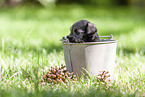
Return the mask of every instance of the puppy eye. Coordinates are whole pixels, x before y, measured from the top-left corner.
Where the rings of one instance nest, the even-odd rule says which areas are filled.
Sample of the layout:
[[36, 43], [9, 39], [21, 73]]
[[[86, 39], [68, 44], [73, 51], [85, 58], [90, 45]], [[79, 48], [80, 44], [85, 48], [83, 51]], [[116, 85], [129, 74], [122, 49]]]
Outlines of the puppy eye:
[[74, 30], [76, 35], [79, 35], [80, 33], [80, 31], [79, 33], [77, 29], [76, 29]]
[[79, 35], [80, 35], [80, 32], [76, 31], [76, 34]]
[[76, 35], [80, 35], [80, 32], [76, 29], [75, 31]]

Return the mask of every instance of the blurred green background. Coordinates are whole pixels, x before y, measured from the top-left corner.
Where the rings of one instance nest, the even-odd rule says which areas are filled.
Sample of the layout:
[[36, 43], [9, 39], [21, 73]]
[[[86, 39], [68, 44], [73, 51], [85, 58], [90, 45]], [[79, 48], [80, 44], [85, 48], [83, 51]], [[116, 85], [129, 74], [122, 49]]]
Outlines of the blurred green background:
[[114, 38], [118, 40], [118, 46], [117, 50], [125, 54], [134, 53], [138, 51], [144, 54], [145, 52], [145, 38], [144, 40], [145, 32], [144, 34], [145, 28], [145, 1], [143, 0], [100, 0], [102, 1], [96, 0], [40, 0], [0, 0], [0, 37], [2, 41], [2, 38], [7, 46], [3, 49], [7, 49], [12, 46], [15, 46], [15, 48], [28, 49], [28, 50], [35, 49], [35, 51], [42, 50], [40, 49], [44, 48], [48, 50], [48, 52], [53, 50], [60, 51], [62, 50], [60, 39], [64, 36], [68, 35], [70, 31], [69, 30], [72, 24], [78, 20], [85, 19], [95, 24], [98, 29], [98, 35], [106, 35], [113, 34]]
[[[145, 59], [145, 0], [0, 0], [0, 97], [27, 97], [26, 95], [30, 95], [29, 97], [33, 97], [31, 95], [36, 95], [39, 97], [45, 97], [42, 95], [50, 95], [58, 94], [58, 97], [64, 97], [64, 95], [68, 95], [74, 97], [74, 94], [71, 94], [72, 92], [78, 95], [79, 91], [82, 95], [89, 95], [88, 92], [92, 95], [100, 94], [100, 97], [106, 97], [102, 95], [106, 95], [120, 95], [115, 97], [121, 97], [121, 95], [133, 95], [138, 92], [141, 94], [145, 93], [144, 86], [145, 88]], [[117, 68], [115, 69], [115, 73], [116, 77], [114, 79], [116, 82], [114, 86], [120, 88], [119, 92], [99, 92], [97, 87], [92, 85], [90, 81], [86, 90], [86, 83], [81, 84], [76, 84], [76, 88], [71, 85], [68, 89], [63, 88], [58, 88], [50, 89], [49, 91], [39, 84], [42, 77], [48, 70], [51, 66], [65, 64], [64, 59], [62, 45], [60, 39], [70, 33], [70, 28], [73, 23], [81, 19], [85, 19], [96, 25], [99, 35], [107, 35], [113, 34], [113, 39], [118, 40], [117, 46], [116, 63]], [[37, 95], [38, 88], [41, 92], [41, 96]], [[94, 91], [92, 94], [92, 87]]]
[[88, 0], [90, 1], [86, 0], [1, 0], [0, 2], [2, 6], [15, 6], [23, 4], [33, 4], [46, 6], [50, 6], [60, 4], [79, 4], [83, 5], [81, 4], [86, 5], [96, 5], [94, 6], [98, 5], [96, 6], [103, 5], [111, 5], [116, 6], [114, 5], [119, 6], [117, 5], [126, 6], [133, 6], [131, 5], [138, 6], [143, 6], [145, 5], [145, 1], [143, 0]]

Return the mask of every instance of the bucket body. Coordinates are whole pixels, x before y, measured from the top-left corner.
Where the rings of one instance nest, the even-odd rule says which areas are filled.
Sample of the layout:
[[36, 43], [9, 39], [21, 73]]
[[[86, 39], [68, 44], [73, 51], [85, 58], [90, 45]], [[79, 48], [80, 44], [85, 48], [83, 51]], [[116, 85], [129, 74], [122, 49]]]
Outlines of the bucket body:
[[[111, 78], [112, 80], [115, 66], [115, 60], [116, 52], [117, 40], [102, 40], [101, 42], [97, 42], [79, 43], [68, 43], [62, 42], [63, 46], [65, 60], [66, 66], [69, 71], [69, 72], [73, 72], [79, 76], [80, 78], [82, 74], [82, 73], [87, 74], [93, 74], [95, 76], [99, 74], [101, 70], [102, 71], [109, 71], [110, 76], [111, 74]], [[88, 71], [88, 73], [85, 72]]]

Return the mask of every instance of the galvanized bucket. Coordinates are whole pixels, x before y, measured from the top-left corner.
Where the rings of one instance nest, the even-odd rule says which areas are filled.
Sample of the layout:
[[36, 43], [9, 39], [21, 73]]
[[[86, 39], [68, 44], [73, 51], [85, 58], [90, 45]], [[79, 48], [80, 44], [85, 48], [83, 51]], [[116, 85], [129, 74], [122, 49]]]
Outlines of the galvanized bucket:
[[69, 43], [68, 40], [62, 40], [63, 47], [65, 60], [66, 66], [69, 71], [69, 72], [73, 72], [79, 76], [80, 78], [82, 74], [87, 74], [86, 71], [90, 74], [93, 74], [93, 76], [99, 74], [100, 71], [109, 71], [110, 76], [111, 74], [111, 78], [112, 80], [115, 66], [115, 60], [116, 52], [117, 40], [112, 40], [112, 35], [108, 36], [99, 36], [102, 37], [109, 37], [109, 39], [102, 39], [101, 42], [95, 42], [77, 43]]

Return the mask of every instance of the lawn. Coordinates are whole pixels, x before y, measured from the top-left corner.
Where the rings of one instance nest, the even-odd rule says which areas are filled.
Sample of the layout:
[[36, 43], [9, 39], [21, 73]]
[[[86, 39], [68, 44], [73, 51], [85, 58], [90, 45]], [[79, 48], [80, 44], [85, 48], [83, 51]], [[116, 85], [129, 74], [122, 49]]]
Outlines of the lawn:
[[[145, 31], [145, 14], [144, 12], [145, 8], [125, 7], [114, 7], [110, 8], [104, 7], [96, 7], [72, 5], [70, 6], [66, 5], [64, 6], [58, 6], [54, 8], [43, 8], [31, 6], [23, 6], [9, 9], [5, 8], [0, 8], [0, 97], [40, 97], [46, 96], [53, 97], [53, 96], [57, 97], [77, 97], [86, 96], [95, 97], [114, 96], [118, 97], [127, 96], [145, 96]], [[64, 84], [54, 85], [50, 84], [46, 85], [41, 84], [41, 79], [44, 74], [46, 74], [50, 67], [55, 65], [60, 66], [61, 64], [65, 64], [62, 46], [60, 39], [64, 36], [68, 35], [70, 31], [69, 30], [72, 24], [77, 21], [83, 19], [85, 19], [95, 24], [98, 29], [98, 35], [106, 35], [113, 34], [114, 39], [118, 40], [116, 58], [116, 62], [115, 74], [114, 79], [111, 86], [107, 88], [100, 84], [96, 85], [95, 81], [92, 77], [86, 80], [82, 78], [76, 83], [71, 82], [65, 85]]]

